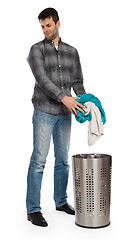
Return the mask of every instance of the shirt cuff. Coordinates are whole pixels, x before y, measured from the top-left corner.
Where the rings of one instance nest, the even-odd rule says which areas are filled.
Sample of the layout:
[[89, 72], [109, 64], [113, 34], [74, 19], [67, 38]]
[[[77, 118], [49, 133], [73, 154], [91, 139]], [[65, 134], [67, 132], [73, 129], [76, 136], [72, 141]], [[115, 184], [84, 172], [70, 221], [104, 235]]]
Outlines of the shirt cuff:
[[61, 100], [67, 95], [63, 92], [61, 92], [57, 97], [59, 102], [61, 102]]

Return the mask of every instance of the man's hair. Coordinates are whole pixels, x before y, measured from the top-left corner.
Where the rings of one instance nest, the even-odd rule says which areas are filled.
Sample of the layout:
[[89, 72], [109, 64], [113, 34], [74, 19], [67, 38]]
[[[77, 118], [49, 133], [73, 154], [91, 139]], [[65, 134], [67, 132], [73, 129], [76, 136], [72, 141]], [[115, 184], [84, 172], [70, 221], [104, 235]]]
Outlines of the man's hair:
[[59, 19], [58, 12], [53, 8], [48, 8], [44, 9], [39, 15], [38, 18], [39, 20], [43, 20], [47, 18], [51, 18], [52, 17], [54, 22], [55, 22], [56, 24]]

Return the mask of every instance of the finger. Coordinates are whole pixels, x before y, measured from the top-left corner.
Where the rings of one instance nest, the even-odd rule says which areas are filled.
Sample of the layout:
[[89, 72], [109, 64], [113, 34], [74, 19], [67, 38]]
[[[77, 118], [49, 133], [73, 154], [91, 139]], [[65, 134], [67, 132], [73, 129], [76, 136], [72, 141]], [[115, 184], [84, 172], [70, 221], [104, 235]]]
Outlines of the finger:
[[72, 110], [73, 114], [76, 114], [78, 116], [76, 109], [73, 107]]
[[76, 105], [76, 110], [77, 108], [80, 112], [84, 113], [84, 110], [83, 110], [77, 106]]
[[76, 106], [80, 107], [84, 109], [86, 109], [84, 108], [86, 107], [81, 104], [77, 102], [76, 101]]
[[[82, 108], [85, 109], [85, 108], [82, 104], [77, 101], [76, 100], [76, 105], [77, 105]], [[77, 99], [77, 98], [76, 97], [76, 99]]]
[[85, 108], [86, 107], [81, 104], [77, 102], [77, 105], [82, 108], [85, 109]]
[[76, 114], [71, 110], [71, 112], [74, 116]]
[[75, 109], [75, 113], [79, 118], [79, 115], [78, 115], [76, 110]]

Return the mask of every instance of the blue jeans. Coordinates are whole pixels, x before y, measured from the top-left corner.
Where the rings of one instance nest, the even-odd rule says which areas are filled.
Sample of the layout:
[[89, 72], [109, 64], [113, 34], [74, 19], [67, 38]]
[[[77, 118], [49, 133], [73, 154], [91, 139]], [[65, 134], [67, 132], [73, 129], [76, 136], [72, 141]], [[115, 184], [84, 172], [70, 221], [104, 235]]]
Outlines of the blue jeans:
[[27, 213], [31, 213], [36, 212], [41, 210], [40, 203], [40, 196], [43, 173], [50, 145], [51, 136], [53, 137], [54, 149], [55, 162], [54, 171], [54, 200], [56, 206], [61, 206], [67, 203], [67, 187], [69, 171], [68, 158], [68, 153], [70, 140], [71, 124], [71, 114], [55, 115], [47, 114], [39, 110], [34, 110], [33, 119], [33, 143], [34, 147], [33, 152], [31, 157], [28, 171], [27, 184], [27, 192], [26, 201]]

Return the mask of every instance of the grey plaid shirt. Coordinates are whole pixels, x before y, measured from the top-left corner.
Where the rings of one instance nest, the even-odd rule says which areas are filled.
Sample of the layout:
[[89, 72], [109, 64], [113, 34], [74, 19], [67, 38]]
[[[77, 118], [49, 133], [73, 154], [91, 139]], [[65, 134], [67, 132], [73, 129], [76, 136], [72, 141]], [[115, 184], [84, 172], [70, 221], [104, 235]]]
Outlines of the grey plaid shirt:
[[86, 93], [83, 85], [83, 78], [82, 73], [79, 56], [77, 50], [71, 46], [64, 43], [60, 40], [59, 44], [58, 51], [56, 50], [53, 42], [45, 38], [44, 40], [37, 43], [32, 46], [28, 58], [28, 62], [30, 66], [36, 81], [34, 89], [34, 93], [32, 98], [32, 102], [35, 109], [38, 109], [46, 113], [53, 114], [61, 114], [70, 113], [69, 109], [64, 105], [61, 101], [64, 96], [71, 96], [71, 86], [76, 94], [77, 95]]

